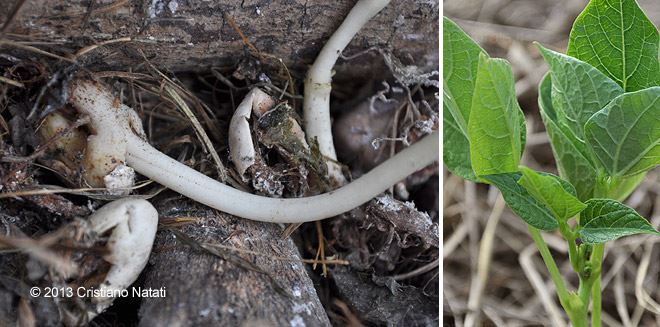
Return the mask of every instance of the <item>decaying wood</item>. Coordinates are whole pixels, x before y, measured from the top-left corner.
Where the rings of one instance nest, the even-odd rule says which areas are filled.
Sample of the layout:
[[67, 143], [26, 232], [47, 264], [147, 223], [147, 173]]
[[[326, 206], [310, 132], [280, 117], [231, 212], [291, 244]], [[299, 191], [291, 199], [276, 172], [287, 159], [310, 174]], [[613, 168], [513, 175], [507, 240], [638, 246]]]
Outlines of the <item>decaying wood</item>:
[[[247, 0], [213, 1], [169, 0], [85, 0], [61, 1], [27, 0], [7, 29], [7, 37], [17, 42], [30, 41], [33, 46], [64, 56], [79, 54], [78, 61], [95, 68], [126, 68], [144, 61], [139, 50], [143, 50], [147, 57], [161, 67], [177, 71], [200, 71], [212, 66], [234, 66], [248, 51], [263, 61], [278, 64], [274, 58], [280, 58], [294, 72], [304, 73], [324, 43], [339, 25], [355, 2], [354, 0], [327, 1], [317, 0]], [[437, 67], [438, 59], [437, 51], [439, 2], [435, 0], [395, 0], [361, 30], [344, 53], [352, 54], [376, 45], [392, 50], [396, 56], [420, 67]], [[0, 2], [0, 20], [4, 23], [18, 0]]]
[[[198, 217], [200, 221], [175, 228], [180, 234], [165, 230], [159, 232], [150, 261], [154, 264], [148, 266], [144, 273], [146, 278], [144, 287], [155, 289], [165, 287], [168, 295], [164, 298], [143, 298], [140, 310], [140, 326], [220, 325], [225, 326], [304, 326], [319, 326], [330, 325], [327, 316], [319, 300], [313, 284], [301, 262], [280, 260], [274, 257], [300, 259], [298, 251], [292, 240], [279, 238], [283, 227], [278, 225], [255, 222], [220, 213], [188, 200], [182, 200], [168, 203], [158, 208], [161, 216], [174, 217]], [[186, 245], [191, 240], [182, 240], [183, 235], [199, 244], [212, 243], [253, 251], [263, 254], [258, 256], [244, 253], [219, 249], [213, 254], [197, 246]]]
[[368, 273], [362, 273], [346, 267], [337, 267], [331, 270], [331, 276], [336, 285], [339, 292], [349, 305], [356, 310], [362, 319], [378, 325], [391, 326], [438, 326], [438, 305], [423, 294], [415, 287], [400, 285], [393, 281], [384, 281], [387, 286], [377, 286], [373, 276]]
[[[398, 241], [404, 245], [409, 246], [415, 243], [417, 237], [421, 242], [424, 248], [438, 247], [439, 241], [438, 227], [426, 213], [417, 210], [412, 202], [403, 202], [395, 199], [387, 195], [383, 195], [369, 202], [366, 209], [368, 214], [365, 217], [367, 221], [374, 224], [381, 231], [386, 232], [391, 225], [395, 230], [403, 235], [402, 239]], [[409, 235], [413, 240], [408, 240]]]

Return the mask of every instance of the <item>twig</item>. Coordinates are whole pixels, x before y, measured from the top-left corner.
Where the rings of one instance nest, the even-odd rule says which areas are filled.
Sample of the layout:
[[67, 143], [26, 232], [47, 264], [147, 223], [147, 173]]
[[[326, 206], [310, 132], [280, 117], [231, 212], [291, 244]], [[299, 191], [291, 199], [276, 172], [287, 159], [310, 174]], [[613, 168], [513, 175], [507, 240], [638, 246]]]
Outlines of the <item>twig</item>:
[[479, 252], [477, 271], [472, 280], [468, 302], [468, 312], [465, 319], [465, 326], [469, 327], [479, 325], [481, 309], [482, 298], [488, 277], [492, 255], [493, 241], [495, 237], [496, 229], [505, 206], [505, 203], [501, 195], [497, 199], [492, 210], [482, 237]]
[[[17, 198], [25, 196], [43, 195], [65, 193], [81, 195], [91, 196], [90, 192], [104, 192], [108, 190], [105, 188], [78, 188], [72, 189], [49, 185], [41, 185], [40, 189], [23, 190], [8, 192], [0, 192], [0, 199], [9, 198]], [[141, 188], [153, 182], [148, 181], [125, 189], [129, 190], [133, 190]], [[156, 195], [161, 191], [158, 191], [153, 194], [147, 195], [136, 195], [130, 196], [136, 198], [149, 198]]]
[[132, 41], [132, 37], [124, 37], [120, 38], [111, 40], [108, 40], [88, 46], [82, 48], [72, 55], [72, 59], [75, 60], [87, 53], [96, 49], [96, 48], [110, 44], [122, 42], [128, 42]]
[[25, 87], [23, 83], [17, 81], [1, 76], [0, 77], [0, 82], [1, 82], [14, 86], [21, 88], [23, 88]]
[[472, 271], [475, 271], [477, 267], [478, 247], [478, 224], [477, 217], [480, 213], [480, 211], [477, 203], [476, 184], [469, 181], [465, 181], [464, 186], [464, 191], [465, 195], [464, 200], [465, 206], [471, 209], [462, 211], [462, 216], [470, 225], [468, 230], [469, 240], [470, 266]]
[[25, 2], [25, 0], [18, 0], [7, 17], [7, 18], [5, 22], [0, 30], [0, 33], [4, 34], [12, 24], [14, 21]]
[[620, 324], [617, 320], [605, 312], [602, 312], [601, 315], [601, 319], [605, 326], [612, 327], [624, 327], [624, 326]]
[[549, 142], [549, 138], [547, 133], [546, 132], [543, 132], [539, 133], [535, 133], [527, 136], [526, 145], [527, 146], [535, 146], [539, 145], [548, 144]]
[[446, 258], [453, 253], [456, 248], [463, 240], [467, 235], [470, 227], [470, 223], [466, 220], [462, 220], [458, 227], [454, 231], [454, 232], [443, 244], [443, 258]]
[[630, 317], [628, 312], [626, 299], [624, 286], [623, 279], [624, 273], [620, 273], [615, 276], [614, 291], [616, 307], [618, 313], [622, 320], [623, 325], [627, 327], [631, 326]]
[[154, 78], [149, 75], [141, 73], [128, 72], [118, 71], [103, 71], [99, 72], [93, 72], [94, 77], [99, 78], [112, 78], [116, 77], [125, 79], [130, 80], [149, 80]]
[[[316, 221], [315, 223], [318, 240], [318, 248], [315, 260], [318, 260], [320, 256], [320, 260], [322, 267], [322, 276], [327, 278], [327, 268], [325, 258], [325, 245], [323, 231], [321, 221]], [[315, 262], [312, 268], [316, 270], [316, 264]]]
[[545, 309], [548, 313], [554, 326], [564, 327], [566, 325], [565, 321], [562, 317], [561, 311], [557, 306], [550, 294], [550, 291], [547, 287], [538, 271], [536, 269], [532, 260], [532, 256], [537, 250], [534, 244], [531, 244], [521, 252], [519, 256], [519, 261], [524, 272], [534, 289], [542, 303]]
[[392, 278], [397, 281], [406, 279], [414, 277], [423, 274], [436, 268], [439, 266], [439, 258], [431, 262], [412, 271], [405, 273], [393, 276]]
[[461, 304], [456, 298], [452, 291], [448, 288], [443, 288], [444, 298], [447, 302], [448, 307], [450, 312], [453, 316], [456, 327], [463, 327], [463, 321], [458, 316], [461, 310], [458, 308]]
[[339, 308], [344, 316], [346, 320], [347, 326], [356, 327], [362, 327], [364, 326], [360, 321], [358, 317], [352, 312], [346, 303], [343, 302], [338, 299], [334, 299], [333, 304]]
[[241, 38], [243, 43], [258, 56], [263, 59], [263, 57], [260, 52], [249, 40], [244, 34], [237, 24], [233, 18], [233, 17], [226, 13], [223, 14], [223, 15], [225, 19], [234, 30], [238, 33]]
[[190, 121], [197, 135], [207, 149], [216, 165], [220, 181], [224, 182], [228, 180], [225, 167], [219, 157], [213, 145], [198, 119], [196, 117], [185, 102], [173, 88], [169, 86], [165, 86], [165, 90], [169, 95], [177, 106], [186, 116]]
[[631, 325], [635, 327], [637, 327], [638, 326], [645, 311], [645, 309], [638, 303], [637, 303], [631, 319]]
[[645, 247], [645, 251], [639, 264], [635, 281], [635, 294], [638, 301], [641, 306], [657, 315], [660, 315], [660, 304], [653, 300], [649, 294], [645, 291], [643, 284], [651, 261], [651, 257], [653, 250], [653, 243], [647, 243]]
[[62, 137], [74, 130], [90, 122], [89, 117], [85, 116], [77, 120], [69, 126], [54, 135], [49, 139], [45, 142], [39, 145], [35, 151], [30, 155], [26, 157], [3, 156], [1, 161], [8, 162], [29, 162], [33, 161], [43, 154], [53, 143]]
[[443, 193], [443, 205], [445, 210], [452, 202], [451, 200], [453, 199], [455, 194], [460, 190], [460, 186], [462, 179], [456, 175], [450, 174], [444, 178]]
[[34, 312], [30, 304], [30, 300], [26, 297], [21, 297], [19, 301], [18, 310], [18, 326], [27, 327], [33, 327], [37, 326], [37, 322], [35, 317]]
[[91, 11], [90, 16], [91, 16], [111, 11], [129, 2], [129, 0], [120, 0], [106, 6], [95, 9]]
[[37, 53], [46, 56], [65, 61], [72, 63], [75, 63], [75, 60], [65, 57], [48, 52], [35, 47], [23, 44], [6, 39], [2, 39], [0, 42], [0, 46], [5, 45]]
[[484, 314], [496, 325], [494, 326], [505, 326], [506, 324], [502, 318], [500, 316], [500, 312], [497, 310], [489, 306], [484, 306], [483, 309]]
[[510, 40], [525, 41], [531, 42], [536, 41], [543, 43], [551, 43], [556, 41], [556, 36], [542, 29], [533, 29], [514, 26], [480, 22], [455, 18], [450, 18], [462, 27], [471, 32], [470, 34], [474, 35], [503, 37]]

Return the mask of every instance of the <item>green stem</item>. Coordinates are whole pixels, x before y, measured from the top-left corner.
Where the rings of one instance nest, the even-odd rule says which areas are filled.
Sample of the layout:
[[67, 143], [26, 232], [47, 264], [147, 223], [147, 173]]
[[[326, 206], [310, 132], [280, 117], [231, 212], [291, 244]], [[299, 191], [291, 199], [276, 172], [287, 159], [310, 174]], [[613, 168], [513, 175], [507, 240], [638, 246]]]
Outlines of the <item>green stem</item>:
[[[557, 294], [561, 305], [564, 309], [574, 327], [586, 327], [588, 322], [586, 305], [580, 299], [577, 294], [569, 292], [566, 287], [558, 268], [553, 258], [547, 245], [543, 239], [540, 231], [532, 226], [528, 225], [528, 229], [539, 251], [555, 285]], [[577, 248], [574, 254], [577, 259]]]
[[601, 327], [601, 312], [602, 308], [601, 299], [601, 270], [604, 254], [604, 244], [598, 244], [594, 245], [591, 260], [592, 266], [594, 270], [593, 273], [593, 284], [591, 288], [592, 299], [593, 303], [592, 308], [592, 315], [591, 319], [592, 323], [592, 327]]
[[571, 263], [573, 270], [578, 273], [580, 272], [579, 257], [576, 243], [575, 241], [577, 237], [575, 232], [572, 231], [568, 224], [564, 221], [559, 221], [559, 230], [563, 237], [567, 240], [569, 252], [569, 259]]
[[601, 312], [602, 308], [601, 299], [601, 281], [600, 276], [593, 282], [592, 293], [592, 299], [593, 303], [592, 308], [592, 314], [591, 318], [592, 322], [592, 327], [601, 327]]
[[570, 295], [566, 288], [560, 272], [553, 258], [547, 245], [543, 239], [539, 230], [528, 224], [528, 229], [538, 249], [555, 285], [560, 302], [562, 306], [567, 312], [571, 310], [569, 303]]
[[580, 283], [578, 291], [578, 295], [581, 300], [585, 306], [585, 308], [588, 308], [591, 293], [595, 279], [591, 278], [586, 279], [580, 278]]
[[[590, 266], [592, 270], [590, 278], [591, 282], [590, 290], [593, 303], [592, 305], [591, 320], [592, 327], [601, 327], [601, 313], [602, 309], [601, 296], [601, 275], [605, 244], [597, 244], [593, 246], [590, 260]], [[600, 197], [621, 200], [626, 197], [630, 190], [634, 189], [634, 186], [626, 186], [625, 190], [619, 190], [614, 186], [618, 185], [621, 181], [614, 178], [608, 180], [605, 178], [599, 178], [594, 191], [594, 197]], [[638, 178], [631, 184], [635, 185], [642, 180]], [[588, 289], [584, 291], [590, 291]]]
[[593, 276], [586, 277], [582, 274], [580, 274], [578, 293], [579, 304], [579, 308], [575, 311], [579, 311], [579, 315], [583, 320], [586, 325], [587, 320], [588, 322], [589, 305], [591, 293], [592, 293], [593, 285], [596, 280]]

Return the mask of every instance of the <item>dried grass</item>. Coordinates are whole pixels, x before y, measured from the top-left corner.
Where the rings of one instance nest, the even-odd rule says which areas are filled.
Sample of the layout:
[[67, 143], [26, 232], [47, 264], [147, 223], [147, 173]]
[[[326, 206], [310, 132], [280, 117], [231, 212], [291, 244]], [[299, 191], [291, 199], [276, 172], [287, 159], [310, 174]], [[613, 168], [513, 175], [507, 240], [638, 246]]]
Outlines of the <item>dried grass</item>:
[[[445, 172], [444, 186], [444, 277], [443, 292], [445, 299], [443, 310], [446, 323], [463, 326], [467, 316], [476, 313], [468, 308], [479, 308], [483, 324], [502, 326], [535, 325], [558, 326], [565, 325], [567, 320], [554, 293], [554, 288], [522, 221], [505, 208], [492, 245], [492, 260], [487, 284], [479, 301], [481, 306], [469, 306], [470, 289], [478, 286], [481, 279], [472, 277], [479, 257], [475, 248], [484, 238], [479, 236], [488, 224], [484, 212], [492, 209], [494, 203], [487, 201], [488, 187], [481, 185], [476, 188]], [[536, 102], [538, 80], [548, 70], [530, 41], [538, 41], [559, 50], [565, 49], [570, 26], [587, 1], [562, 0], [524, 1], [502, 0], [451, 0], [444, 3], [445, 15], [453, 19], [493, 55], [506, 58], [511, 62], [517, 82], [516, 91], [530, 128], [524, 159], [525, 164], [544, 171], [556, 172], [549, 144], [540, 119]], [[633, 236], [618, 240], [607, 246], [603, 279], [603, 321], [606, 326], [658, 326], [660, 321], [660, 259], [660, 239], [648, 236]], [[651, 172], [636, 192], [627, 199], [628, 204], [650, 219], [654, 226], [660, 226], [660, 178], [657, 171]], [[570, 268], [565, 243], [557, 234], [545, 233], [545, 237], [570, 288], [577, 286], [577, 278]], [[660, 26], [660, 4], [652, 1], [639, 1], [655, 24]]]

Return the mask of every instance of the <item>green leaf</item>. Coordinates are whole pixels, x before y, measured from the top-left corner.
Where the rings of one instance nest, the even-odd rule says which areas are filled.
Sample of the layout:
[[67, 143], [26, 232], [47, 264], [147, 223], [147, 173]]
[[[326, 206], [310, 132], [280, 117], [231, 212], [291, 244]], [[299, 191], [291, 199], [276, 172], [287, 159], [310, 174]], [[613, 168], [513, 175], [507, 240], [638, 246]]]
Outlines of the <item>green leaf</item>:
[[469, 142], [466, 135], [461, 129], [459, 125], [453, 118], [448, 108], [449, 100], [445, 98], [443, 102], [443, 160], [448, 170], [454, 174], [462, 177], [465, 179], [477, 182], [478, 180], [471, 166], [471, 162], [469, 150]]
[[[536, 43], [537, 47], [550, 67], [552, 82], [552, 90], [551, 94], [552, 104], [557, 113], [557, 120], [560, 125], [569, 129], [575, 137], [576, 146], [585, 148], [584, 133], [584, 125], [593, 114], [600, 110], [614, 98], [624, 93], [622, 88], [615, 82], [589, 64], [569, 56], [547, 49]], [[587, 155], [586, 151], [581, 151]]]
[[635, 91], [653, 86], [659, 85], [660, 77], [660, 66], [658, 62], [658, 51], [659, 37], [657, 29], [646, 16], [634, 0], [591, 0], [584, 10], [575, 21], [570, 34], [567, 54], [592, 65], [622, 86], [626, 92]]
[[472, 101], [475, 85], [480, 54], [486, 54], [486, 52], [452, 21], [443, 16], [443, 75], [444, 83], [462, 116], [461, 120], [467, 122], [469, 118]]
[[643, 233], [660, 235], [646, 219], [641, 216], [633, 209], [628, 207], [617, 201], [609, 199], [592, 199], [586, 202], [587, 206], [580, 215], [579, 232], [582, 242], [589, 244], [603, 243], [608, 241], [617, 239], [624, 236]]
[[528, 224], [538, 229], [547, 230], [553, 230], [558, 228], [558, 223], [549, 209], [536, 199], [522, 186], [517, 182], [521, 177], [521, 172], [507, 173], [482, 176], [481, 177], [496, 186], [500, 191], [507, 205], [521, 218]]
[[448, 169], [453, 173], [469, 180], [477, 181], [478, 179], [472, 169], [467, 134], [467, 124], [470, 114], [479, 60], [479, 55], [486, 52], [480, 47], [454, 23], [445, 17], [443, 21], [443, 117], [444, 124], [443, 129], [443, 160]]
[[523, 150], [525, 133], [524, 116], [517, 102], [515, 94], [513, 76], [511, 68], [506, 60], [489, 58], [481, 53], [479, 63], [475, 88], [468, 125], [468, 138], [470, 142], [470, 153], [473, 169], [477, 176], [487, 175], [517, 171], [518, 164]]
[[572, 185], [551, 174], [542, 174], [526, 167], [520, 167], [522, 174], [522, 178], [517, 182], [521, 185], [537, 200], [545, 205], [554, 215], [557, 218], [565, 221], [574, 216], [584, 209], [586, 205], [576, 198], [575, 189]]
[[576, 137], [571, 132], [565, 129], [560, 129], [557, 122], [557, 115], [551, 102], [551, 93], [552, 83], [550, 73], [542, 79], [539, 88], [539, 106], [542, 118], [551, 143], [553, 154], [556, 160], [557, 166], [561, 177], [565, 179], [575, 186], [577, 193], [577, 197], [582, 200], [587, 200], [593, 196], [594, 188], [596, 184], [597, 172], [592, 162], [586, 156], [587, 150], [574, 141]]
[[590, 118], [585, 126], [586, 137], [600, 163], [608, 174], [615, 177], [635, 175], [649, 170], [660, 164], [660, 87], [654, 87], [643, 90], [624, 94], [614, 99], [605, 107]]

